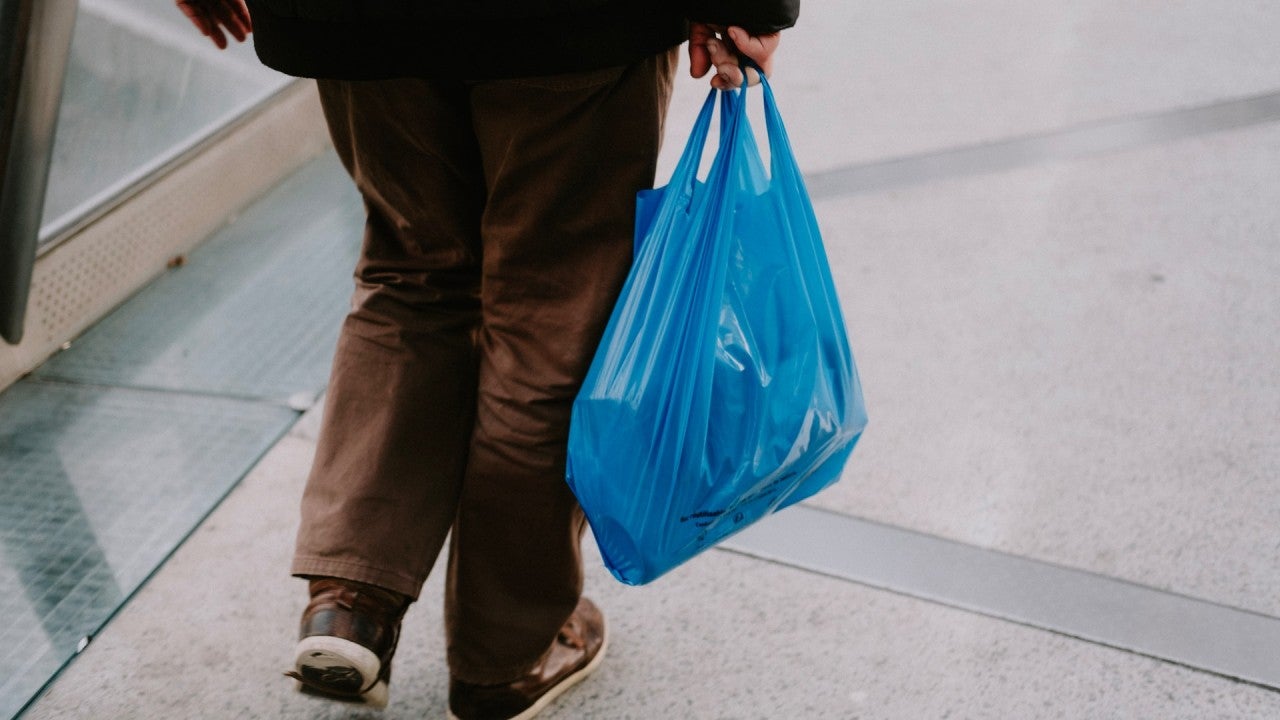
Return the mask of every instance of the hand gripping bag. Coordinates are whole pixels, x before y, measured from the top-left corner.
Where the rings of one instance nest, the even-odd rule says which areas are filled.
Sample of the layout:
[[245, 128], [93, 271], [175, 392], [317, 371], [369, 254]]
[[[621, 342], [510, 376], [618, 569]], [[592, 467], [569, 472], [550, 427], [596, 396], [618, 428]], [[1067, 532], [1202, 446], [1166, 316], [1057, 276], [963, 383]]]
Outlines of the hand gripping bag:
[[767, 176], [746, 113], [747, 88], [721, 93], [720, 140], [705, 183], [696, 178], [719, 90], [710, 92], [668, 186], [638, 194], [635, 261], [572, 410], [566, 476], [589, 521], [607, 566], [616, 579], [631, 585], [646, 583], [765, 515], [809, 497], [837, 480], [866, 422], [862, 394], [817, 223], [767, 79], [762, 84], [771, 166]]

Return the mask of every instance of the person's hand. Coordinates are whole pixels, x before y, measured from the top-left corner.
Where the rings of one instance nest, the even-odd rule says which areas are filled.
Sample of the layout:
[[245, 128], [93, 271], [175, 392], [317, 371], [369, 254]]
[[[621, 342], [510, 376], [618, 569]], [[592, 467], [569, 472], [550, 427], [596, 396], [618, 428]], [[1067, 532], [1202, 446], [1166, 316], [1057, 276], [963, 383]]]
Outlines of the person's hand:
[[[710, 81], [713, 87], [723, 90], [740, 87], [743, 79], [738, 56], [744, 56], [756, 62], [768, 77], [772, 71], [772, 57], [780, 42], [780, 33], [753, 36], [741, 27], [732, 26], [726, 29], [698, 22], [690, 22], [689, 52], [691, 76], [702, 79], [714, 66], [716, 72]], [[758, 83], [759, 79], [755, 69], [747, 68], [750, 85]]]
[[226, 49], [228, 42], [224, 31], [242, 43], [252, 30], [250, 16], [243, 0], [176, 0], [177, 6], [200, 31], [220, 49]]

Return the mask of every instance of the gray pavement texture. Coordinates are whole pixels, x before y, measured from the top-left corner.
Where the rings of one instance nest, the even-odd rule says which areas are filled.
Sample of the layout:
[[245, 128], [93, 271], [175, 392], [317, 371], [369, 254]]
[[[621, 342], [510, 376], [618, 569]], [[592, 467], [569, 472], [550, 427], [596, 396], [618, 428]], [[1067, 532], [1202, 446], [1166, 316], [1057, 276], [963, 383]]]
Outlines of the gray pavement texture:
[[[610, 579], [595, 555], [589, 555], [587, 592], [605, 607], [611, 621], [611, 656], [596, 674], [546, 713], [546, 718], [1186, 718], [1262, 718], [1280, 715], [1280, 694], [1146, 658], [714, 550], [647, 588], [627, 588]], [[305, 601], [302, 582], [281, 580], [287, 571], [297, 503], [313, 449], [311, 418], [276, 447], [27, 714], [26, 720], [65, 718], [413, 718], [445, 716], [447, 678], [440, 625], [441, 581], [437, 573], [409, 614], [393, 677], [391, 706], [384, 712], [363, 711], [297, 694], [281, 672], [288, 667], [296, 617]]]
[[[871, 423], [841, 482], [812, 502], [827, 509], [1277, 616], [1280, 612], [1280, 362], [1280, 124], [1270, 122], [1104, 154], [822, 199], [817, 208], [865, 386]], [[711, 551], [647, 588], [622, 588], [590, 556], [588, 588], [612, 619], [611, 657], [595, 676], [545, 715], [550, 718], [1280, 718], [1280, 693], [1137, 655], [720, 551]], [[1280, 6], [1269, 3], [1084, 2], [1065, 4], [923, 0], [851, 4], [812, 0], [799, 27], [786, 35], [774, 87], [801, 165], [810, 173], [1050, 133], [1107, 121], [1280, 92]], [[388, 710], [379, 715], [299, 696], [284, 678], [304, 586], [286, 578], [298, 497], [314, 445], [314, 411], [269, 455], [27, 713], [26, 718], [259, 718], [443, 717], [445, 690], [438, 575], [409, 616]], [[669, 173], [705, 87], [686, 78], [678, 84], [659, 176]]]
[[1280, 504], [1276, 500], [1280, 453], [1273, 431], [1280, 426], [1280, 251], [1280, 165], [1280, 124], [1271, 124], [1117, 154], [917, 186], [889, 193], [821, 202], [818, 207], [835, 275], [844, 300], [873, 422], [843, 483], [813, 500], [822, 507], [1280, 616]]

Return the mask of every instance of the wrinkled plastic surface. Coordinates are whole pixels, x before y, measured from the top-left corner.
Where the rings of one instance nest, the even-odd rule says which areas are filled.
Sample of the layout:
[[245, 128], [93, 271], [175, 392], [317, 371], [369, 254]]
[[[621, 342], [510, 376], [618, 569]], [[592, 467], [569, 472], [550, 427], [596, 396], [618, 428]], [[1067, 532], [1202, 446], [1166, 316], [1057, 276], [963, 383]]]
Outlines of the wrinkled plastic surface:
[[705, 183], [696, 178], [718, 91], [709, 95], [669, 185], [639, 194], [635, 261], [573, 409], [569, 441], [567, 479], [585, 511], [609, 571], [624, 584], [644, 584], [766, 515], [810, 496], [837, 480], [866, 422], [862, 394], [817, 223], [767, 81], [762, 85], [771, 161], [767, 176], [745, 110], [747, 89], [722, 93], [720, 145]]

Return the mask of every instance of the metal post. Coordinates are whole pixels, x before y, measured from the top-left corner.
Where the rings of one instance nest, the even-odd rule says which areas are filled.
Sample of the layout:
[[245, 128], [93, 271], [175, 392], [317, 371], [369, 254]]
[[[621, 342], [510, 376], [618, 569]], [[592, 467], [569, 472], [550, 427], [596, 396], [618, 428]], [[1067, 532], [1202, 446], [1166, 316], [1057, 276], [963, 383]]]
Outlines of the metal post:
[[76, 0], [0, 0], [0, 101], [0, 336], [13, 345], [21, 340], [37, 244], [60, 101], [77, 8]]

